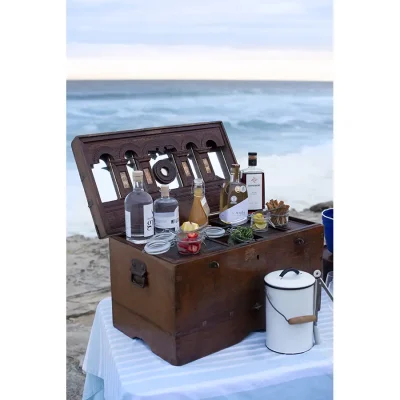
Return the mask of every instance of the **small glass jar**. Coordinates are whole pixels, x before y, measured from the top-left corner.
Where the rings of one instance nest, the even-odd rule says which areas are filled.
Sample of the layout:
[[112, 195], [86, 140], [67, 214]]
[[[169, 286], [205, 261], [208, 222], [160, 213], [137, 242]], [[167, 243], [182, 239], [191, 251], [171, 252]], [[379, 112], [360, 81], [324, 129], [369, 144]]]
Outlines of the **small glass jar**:
[[202, 232], [198, 232], [192, 231], [194, 232], [181, 232], [177, 233], [176, 238], [176, 242], [177, 248], [179, 253], [185, 255], [191, 255], [198, 254], [201, 249], [204, 236]]
[[270, 218], [270, 211], [266, 210], [259, 210], [251, 214], [250, 227], [256, 232], [264, 232], [268, 231], [268, 227]]
[[286, 227], [289, 221], [289, 211], [287, 211], [280, 209], [276, 209], [274, 210], [270, 210], [270, 220], [271, 224], [276, 227]]

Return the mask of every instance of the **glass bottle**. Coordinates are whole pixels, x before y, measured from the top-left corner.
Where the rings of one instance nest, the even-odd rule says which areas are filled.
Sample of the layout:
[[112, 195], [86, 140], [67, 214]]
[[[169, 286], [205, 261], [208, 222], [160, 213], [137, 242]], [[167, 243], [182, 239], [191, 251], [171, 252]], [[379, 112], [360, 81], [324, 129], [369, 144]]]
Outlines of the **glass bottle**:
[[264, 209], [265, 205], [265, 184], [264, 171], [260, 168], [257, 167], [257, 152], [248, 152], [248, 168], [241, 171], [241, 181], [246, 184], [247, 189], [248, 193], [249, 211], [251, 213], [260, 210]]
[[219, 218], [223, 223], [239, 225], [247, 222], [248, 214], [248, 197], [246, 185], [239, 181], [240, 168], [240, 164], [232, 164], [231, 172], [231, 178], [229, 183], [221, 189], [220, 202], [221, 207]]
[[228, 198], [227, 191], [228, 186], [233, 180], [233, 169], [231, 166], [230, 170], [230, 174], [229, 172], [230, 177], [228, 181], [227, 179], [223, 184], [220, 193], [220, 210], [221, 210], [226, 206]]
[[153, 200], [151, 196], [143, 189], [143, 171], [133, 171], [132, 175], [133, 191], [126, 196], [124, 204], [125, 206], [125, 217], [126, 239], [136, 244], [143, 244], [148, 242], [154, 234]]
[[156, 233], [167, 232], [177, 232], [179, 229], [179, 206], [178, 201], [174, 198], [170, 196], [170, 190], [168, 185], [161, 185], [160, 190], [162, 196], [154, 201], [154, 215], [155, 231]]
[[193, 202], [189, 217], [189, 221], [192, 222], [197, 223], [200, 227], [204, 225], [208, 224], [208, 217], [210, 210], [207, 201], [205, 197], [205, 186], [204, 182], [202, 178], [196, 178], [193, 182], [193, 193], [194, 195]]

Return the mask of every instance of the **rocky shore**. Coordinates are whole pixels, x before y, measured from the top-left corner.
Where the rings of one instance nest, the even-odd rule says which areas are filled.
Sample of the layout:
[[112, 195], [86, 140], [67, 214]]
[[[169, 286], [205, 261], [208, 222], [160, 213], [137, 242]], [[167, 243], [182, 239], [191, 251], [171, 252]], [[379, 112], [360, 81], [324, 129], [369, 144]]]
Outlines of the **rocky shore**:
[[[110, 290], [110, 277], [108, 247], [108, 240], [101, 240], [78, 235], [67, 237], [67, 353], [67, 400], [81, 400], [85, 376], [81, 368], [88, 341], [96, 307], [100, 300], [111, 295]], [[315, 205], [308, 210], [299, 211], [291, 210], [290, 215], [316, 222], [321, 222], [321, 213], [324, 209], [333, 207], [333, 201]]]

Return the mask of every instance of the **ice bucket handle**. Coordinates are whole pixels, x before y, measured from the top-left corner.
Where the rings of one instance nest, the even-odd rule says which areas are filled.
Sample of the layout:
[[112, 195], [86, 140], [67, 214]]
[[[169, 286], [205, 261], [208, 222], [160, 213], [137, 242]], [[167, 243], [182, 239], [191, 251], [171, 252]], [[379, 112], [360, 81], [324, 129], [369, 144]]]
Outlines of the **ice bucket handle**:
[[308, 316], [303, 316], [295, 317], [288, 319], [287, 322], [291, 325], [293, 325], [307, 323], [316, 321], [316, 316], [314, 315], [306, 315]]
[[300, 272], [300, 271], [294, 268], [287, 268], [285, 269], [281, 272], [279, 276], [283, 278], [288, 272], [295, 272], [298, 276]]
[[268, 301], [271, 305], [274, 310], [286, 320], [289, 324], [290, 325], [294, 325], [312, 322], [316, 321], [316, 315], [308, 315], [304, 316], [294, 317], [287, 319], [286, 316], [276, 309], [276, 308], [272, 303], [267, 293], [266, 292], [266, 296]]

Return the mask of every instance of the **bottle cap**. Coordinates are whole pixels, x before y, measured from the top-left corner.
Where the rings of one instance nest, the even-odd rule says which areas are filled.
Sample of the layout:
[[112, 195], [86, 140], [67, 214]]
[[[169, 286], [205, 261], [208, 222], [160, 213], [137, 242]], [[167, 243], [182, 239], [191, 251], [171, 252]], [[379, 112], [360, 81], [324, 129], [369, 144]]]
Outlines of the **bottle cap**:
[[143, 171], [140, 171], [136, 170], [132, 172], [132, 178], [133, 182], [139, 182], [143, 181]]
[[232, 164], [231, 168], [231, 172], [234, 173], [238, 173], [240, 169], [240, 165], [238, 164]]
[[170, 185], [161, 185], [160, 187], [160, 191], [163, 196], [168, 196], [170, 191], [169, 186]]
[[257, 153], [255, 152], [249, 152], [248, 155], [248, 160], [249, 164], [247, 165], [252, 166], [256, 166], [257, 164]]

